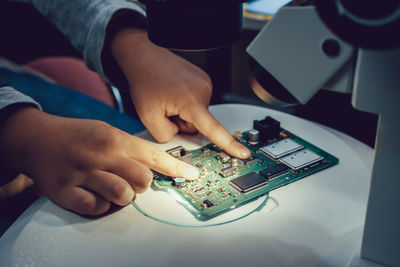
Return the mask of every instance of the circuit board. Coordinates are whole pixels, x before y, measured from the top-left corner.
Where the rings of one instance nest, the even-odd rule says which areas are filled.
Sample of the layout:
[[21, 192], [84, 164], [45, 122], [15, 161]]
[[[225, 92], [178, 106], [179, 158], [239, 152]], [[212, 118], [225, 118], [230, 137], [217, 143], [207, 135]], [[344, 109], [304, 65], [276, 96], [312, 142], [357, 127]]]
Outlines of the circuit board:
[[156, 190], [165, 190], [172, 189], [199, 212], [201, 220], [207, 220], [239, 206], [243, 205], [277, 188], [291, 183], [332, 166], [338, 164], [339, 160], [335, 157], [292, 133], [280, 127], [280, 123], [269, 116], [262, 120], [254, 122], [253, 129], [240, 133], [234, 132], [235, 139], [247, 147], [252, 153], [251, 157], [245, 160], [232, 158], [214, 144], [209, 144], [196, 150], [188, 151], [181, 146], [166, 150], [171, 155], [197, 167], [200, 172], [199, 178], [193, 181], [188, 181], [183, 178], [173, 178], [155, 172], [152, 187]]

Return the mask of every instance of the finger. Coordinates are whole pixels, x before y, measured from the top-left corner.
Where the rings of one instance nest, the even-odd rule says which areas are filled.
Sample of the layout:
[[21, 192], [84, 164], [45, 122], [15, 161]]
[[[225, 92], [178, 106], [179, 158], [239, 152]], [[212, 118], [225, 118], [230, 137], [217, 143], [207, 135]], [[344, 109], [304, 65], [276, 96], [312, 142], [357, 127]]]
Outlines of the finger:
[[109, 172], [98, 170], [88, 174], [82, 185], [86, 189], [88, 189], [97, 193], [104, 198], [104, 199], [120, 206], [124, 206], [130, 203], [134, 196], [134, 191], [129, 183], [119, 176]]
[[137, 161], [133, 159], [124, 157], [120, 157], [115, 159], [114, 163], [112, 165], [109, 169], [109, 171], [121, 177], [127, 181], [133, 189], [135, 193], [143, 193], [147, 189], [151, 182], [153, 178], [153, 174], [148, 167]]
[[127, 145], [129, 156], [130, 157], [138, 161], [152, 169], [167, 175], [174, 177], [183, 177], [189, 180], [192, 180], [198, 178], [199, 173], [198, 169], [190, 165], [171, 156], [167, 153], [155, 147], [146, 141], [133, 136], [131, 136], [130, 141]]
[[147, 129], [158, 143], [165, 143], [169, 141], [177, 134], [179, 130], [177, 125], [170, 121], [168, 117], [166, 117], [165, 113], [159, 108], [155, 108], [148, 112], [141, 114], [139, 112], [139, 116]]
[[174, 116], [170, 118], [171, 121], [176, 124], [181, 132], [188, 133], [196, 133], [198, 132], [195, 126], [191, 123], [183, 120], [177, 116]]
[[184, 120], [191, 122], [201, 133], [208, 137], [210, 141], [231, 155], [242, 159], [247, 158], [251, 155], [250, 151], [244, 146], [235, 140], [232, 136], [212, 115], [205, 106], [201, 105], [197, 105], [185, 110], [180, 113], [180, 117]]
[[57, 198], [52, 199], [56, 204], [62, 207], [73, 211], [83, 215], [99, 215], [104, 213], [110, 209], [111, 203], [105, 200], [97, 194], [93, 192], [90, 192], [83, 188], [79, 187], [69, 187], [63, 189], [57, 196]]

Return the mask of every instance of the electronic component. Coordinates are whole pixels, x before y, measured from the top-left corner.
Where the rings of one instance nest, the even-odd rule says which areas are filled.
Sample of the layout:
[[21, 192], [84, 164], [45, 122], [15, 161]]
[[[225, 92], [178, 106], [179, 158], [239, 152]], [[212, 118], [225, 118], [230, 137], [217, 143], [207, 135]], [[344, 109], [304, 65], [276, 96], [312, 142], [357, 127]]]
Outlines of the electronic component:
[[277, 164], [273, 166], [272, 166], [260, 171], [260, 175], [261, 175], [269, 180], [273, 180], [273, 179], [278, 177], [283, 174], [287, 173], [289, 170], [289, 168], [285, 165], [281, 164]]
[[167, 153], [174, 157], [187, 163], [192, 164], [192, 153], [188, 151], [184, 148], [182, 146], [179, 146], [166, 150]]
[[230, 176], [234, 174], [235, 174], [235, 173], [237, 169], [238, 168], [231, 166], [227, 166], [229, 167], [226, 167], [222, 169], [221, 168], [220, 174], [224, 177]]
[[244, 164], [248, 164], [249, 162], [253, 162], [255, 158], [253, 155], [253, 153], [249, 158], [245, 159], [242, 160]]
[[176, 187], [180, 188], [184, 186], [185, 186], [186, 182], [186, 179], [182, 177], [175, 177], [177, 178], [172, 178]]
[[213, 200], [209, 200], [207, 199], [200, 205], [204, 208], [209, 208], [215, 206], [216, 204]]
[[223, 152], [222, 149], [221, 149], [217, 146], [216, 145], [212, 145], [211, 150], [212, 150], [218, 153], [221, 152]]
[[202, 148], [203, 153], [206, 154], [210, 153], [210, 147], [208, 146], [206, 146]]
[[254, 159], [249, 160], [249, 161], [245, 164], [250, 165], [257, 162], [259, 160], [256, 158]]
[[259, 131], [255, 129], [252, 129], [248, 131], [248, 142], [250, 145], [254, 145], [258, 144], [259, 138]]
[[289, 167], [294, 170], [298, 170], [323, 160], [324, 158], [308, 149], [304, 149], [300, 151], [299, 151], [287, 156], [280, 159], [281, 160], [278, 160]]
[[238, 191], [244, 193], [248, 193], [259, 188], [267, 185], [267, 179], [253, 172], [234, 179], [230, 181], [230, 185]]
[[233, 133], [233, 137], [238, 140], [238, 139], [242, 138], [242, 132], [240, 131], [236, 131]]
[[265, 155], [268, 156], [273, 157], [271, 158], [276, 159], [292, 153], [299, 150], [303, 149], [304, 147], [296, 142], [289, 138], [288, 138], [281, 140], [272, 144], [262, 147], [259, 151]]
[[263, 143], [267, 143], [269, 141], [280, 138], [279, 137], [280, 131], [280, 123], [269, 116], [262, 120], [254, 120], [253, 123], [253, 127], [254, 129], [259, 131], [259, 141]]
[[217, 157], [220, 161], [222, 163], [226, 163], [230, 160], [230, 156], [229, 156], [224, 152], [219, 152]]
[[288, 138], [288, 134], [284, 132], [282, 132], [281, 131], [280, 136], [282, 139]]
[[[207, 220], [232, 209], [232, 207], [238, 207], [252, 200], [277, 188], [294, 182], [307, 176], [332, 166], [338, 163], [338, 159], [297, 136], [282, 128], [280, 132], [286, 135], [280, 134], [277, 141], [268, 141], [275, 145], [274, 149], [266, 143], [260, 142], [255, 145], [249, 145], [249, 131], [245, 131], [238, 141], [248, 148], [251, 152], [251, 156], [246, 159], [233, 158], [212, 143], [189, 152], [181, 147], [177, 147], [166, 151], [178, 158], [189, 154], [192, 159], [192, 165], [200, 169], [200, 178], [192, 181], [181, 178], [175, 178], [155, 172], [152, 188], [178, 194], [195, 209], [202, 220]], [[297, 156], [304, 151], [299, 150], [291, 154], [281, 155], [304, 146], [307, 151], [305, 155]], [[270, 154], [260, 152], [260, 148], [269, 148]], [[287, 142], [279, 142], [287, 139]], [[288, 159], [294, 155], [294, 159]]]
[[231, 166], [232, 166], [236, 167], [241, 166], [243, 165], [243, 161], [237, 158], [231, 158]]

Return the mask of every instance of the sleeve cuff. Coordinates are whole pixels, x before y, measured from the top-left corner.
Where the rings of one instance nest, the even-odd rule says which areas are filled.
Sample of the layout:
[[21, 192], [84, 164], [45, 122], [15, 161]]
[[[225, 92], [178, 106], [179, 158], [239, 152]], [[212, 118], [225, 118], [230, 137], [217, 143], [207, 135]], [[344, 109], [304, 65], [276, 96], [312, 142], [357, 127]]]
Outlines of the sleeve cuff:
[[86, 63], [89, 68], [96, 71], [107, 82], [112, 84], [121, 89], [126, 89], [128, 85], [126, 79], [111, 53], [111, 41], [114, 35], [118, 30], [130, 27], [141, 28], [145, 29], [146, 25], [145, 11], [141, 9], [139, 5], [127, 2], [123, 2], [106, 8], [101, 11], [96, 18], [89, 31], [83, 55]]
[[39, 103], [38, 103], [30, 97], [26, 95], [23, 94], [10, 86], [5, 86], [1, 87], [0, 85], [0, 112], [7, 107], [8, 107], [15, 104], [29, 104], [36, 107], [41, 110], [41, 107]]

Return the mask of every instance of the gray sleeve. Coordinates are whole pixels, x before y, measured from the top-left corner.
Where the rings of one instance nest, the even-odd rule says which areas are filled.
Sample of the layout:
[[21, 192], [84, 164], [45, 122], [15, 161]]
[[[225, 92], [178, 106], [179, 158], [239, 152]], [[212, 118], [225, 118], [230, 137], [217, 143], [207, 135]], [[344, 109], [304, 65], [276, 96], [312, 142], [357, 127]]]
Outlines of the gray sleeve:
[[1, 87], [0, 85], [0, 111], [9, 106], [15, 104], [32, 104], [30, 105], [35, 106], [40, 109], [41, 109], [39, 104], [30, 97], [25, 95], [20, 92], [9, 86], [5, 86]]
[[30, 0], [39, 12], [56, 25], [59, 30], [67, 37], [78, 51], [82, 53], [87, 66], [91, 69], [97, 72], [107, 81], [113, 80], [108, 73], [109, 66], [105, 72], [105, 65], [109, 65], [116, 66], [115, 62], [109, 62], [114, 60], [110, 55], [112, 51], [104, 51], [109, 50], [106, 46], [107, 35], [112, 34], [108, 32], [108, 27], [112, 19], [120, 15], [128, 16], [130, 21], [130, 26], [145, 27], [145, 12], [140, 5], [126, 0]]

